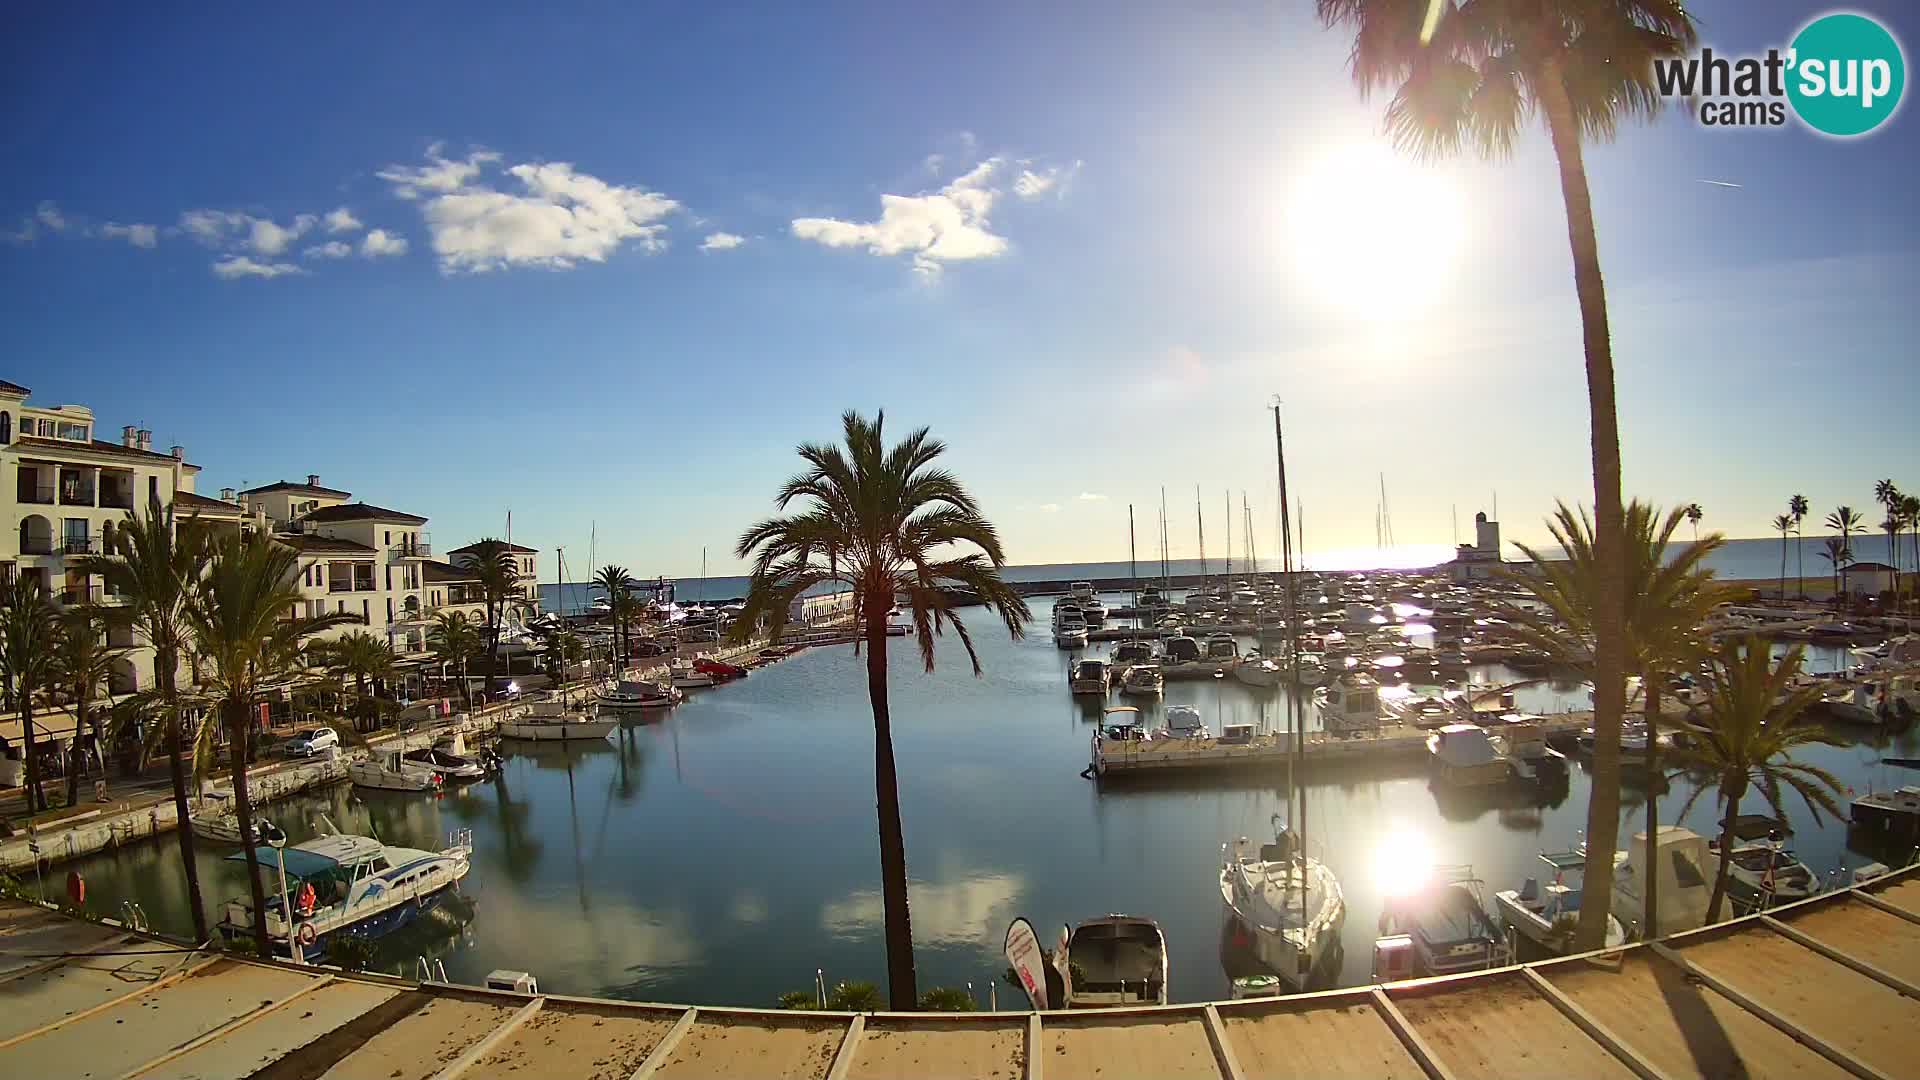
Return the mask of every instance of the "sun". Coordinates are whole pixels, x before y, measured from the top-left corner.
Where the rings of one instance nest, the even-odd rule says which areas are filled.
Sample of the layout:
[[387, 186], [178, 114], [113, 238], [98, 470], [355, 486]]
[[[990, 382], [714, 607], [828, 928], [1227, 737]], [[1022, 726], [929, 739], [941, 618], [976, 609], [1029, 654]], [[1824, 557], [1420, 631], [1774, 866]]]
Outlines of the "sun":
[[1325, 303], [1375, 319], [1399, 318], [1426, 310], [1441, 296], [1453, 272], [1462, 246], [1463, 230], [1459, 193], [1448, 178], [1377, 143], [1349, 143], [1332, 148], [1300, 168], [1288, 194], [1284, 243], [1300, 286]]

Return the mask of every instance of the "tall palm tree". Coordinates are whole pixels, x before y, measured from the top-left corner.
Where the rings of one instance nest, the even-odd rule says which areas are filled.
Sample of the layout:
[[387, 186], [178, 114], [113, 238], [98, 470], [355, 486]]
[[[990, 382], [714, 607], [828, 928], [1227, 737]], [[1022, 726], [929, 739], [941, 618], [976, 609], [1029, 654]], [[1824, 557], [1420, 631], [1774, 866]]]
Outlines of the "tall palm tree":
[[1888, 564], [1894, 568], [1893, 583], [1896, 607], [1898, 605], [1900, 593], [1898, 534], [1906, 523], [1900, 510], [1904, 495], [1890, 478], [1884, 478], [1876, 483], [1874, 491], [1876, 501], [1886, 509], [1886, 516], [1881, 526], [1889, 537], [1889, 553]]
[[1915, 575], [1920, 575], [1920, 495], [1911, 495], [1903, 494], [1899, 503], [1899, 512], [1909, 536], [1914, 558]]
[[230, 740], [234, 811], [245, 854], [254, 918], [254, 941], [258, 956], [270, 955], [263, 884], [253, 838], [253, 819], [247, 772], [251, 749], [253, 707], [264, 689], [287, 680], [301, 668], [305, 637], [336, 625], [359, 621], [357, 616], [335, 614], [306, 619], [295, 614], [302, 604], [296, 552], [263, 534], [229, 534], [214, 544], [205, 576], [188, 597], [184, 612], [195, 646], [209, 667], [205, 689], [215, 699]]
[[615, 625], [618, 630], [615, 641], [615, 658], [616, 668], [622, 667], [622, 657], [626, 655], [624, 640], [626, 629], [620, 614], [612, 609], [619, 606], [622, 598], [630, 595], [635, 583], [626, 568], [613, 564], [607, 564], [595, 575], [592, 585], [603, 592], [609, 603], [610, 614], [615, 618]]
[[1830, 537], [1825, 540], [1824, 548], [1820, 553], [1831, 565], [1836, 602], [1840, 598], [1842, 589], [1841, 572], [1852, 559], [1851, 551], [1840, 537]]
[[55, 679], [54, 657], [59, 643], [59, 615], [38, 576], [16, 570], [0, 588], [0, 677], [4, 677], [6, 697], [20, 719], [26, 758], [26, 808], [28, 817], [48, 806], [41, 785], [34, 726], [34, 698]]
[[[1850, 542], [1851, 536], [1855, 531], [1863, 531], [1863, 520], [1860, 514], [1849, 506], [1841, 505], [1825, 519], [1827, 527], [1840, 532], [1841, 546], [1846, 557], [1845, 562], [1853, 561]], [[1843, 562], [1829, 559], [1835, 563], [1836, 603], [1846, 602], [1839, 572], [1843, 566]]]
[[[1648, 725], [1662, 725], [1661, 696], [1664, 676], [1691, 668], [1707, 651], [1697, 629], [1716, 605], [1733, 599], [1737, 591], [1717, 581], [1704, 561], [1725, 543], [1718, 532], [1686, 544], [1669, 559], [1668, 550], [1687, 511], [1677, 508], [1662, 516], [1657, 509], [1633, 499], [1625, 509], [1625, 550], [1627, 569], [1625, 634], [1628, 670], [1641, 677]], [[1590, 675], [1594, 670], [1595, 612], [1603, 590], [1594, 559], [1595, 526], [1583, 508], [1577, 514], [1561, 503], [1547, 526], [1566, 559], [1548, 558], [1524, 544], [1517, 546], [1532, 563], [1525, 571], [1501, 571], [1539, 601], [1539, 608], [1502, 605], [1501, 612], [1526, 644]], [[1657, 936], [1657, 894], [1650, 888], [1641, 926], [1645, 936]], [[1658, 835], [1657, 784], [1649, 788], [1647, 809], [1649, 847]], [[1608, 912], [1603, 908], [1597, 916], [1603, 925]], [[1657, 760], [1649, 759], [1649, 769], [1658, 769]], [[1613, 913], [1627, 922], [1630, 913]], [[1583, 901], [1583, 911], [1596, 897]], [[1658, 749], [1650, 740], [1649, 754]]]
[[1775, 517], [1772, 521], [1772, 527], [1782, 535], [1781, 567], [1779, 582], [1779, 598], [1784, 601], [1784, 577], [1787, 563], [1788, 543], [1788, 536], [1795, 523], [1793, 517], [1789, 514], [1782, 514]]
[[[74, 711], [76, 739], [83, 728], [92, 735], [96, 760], [105, 773], [105, 737], [100, 719], [101, 711], [93, 708], [96, 699], [104, 696], [114, 665], [126, 650], [106, 645], [104, 620], [99, 609], [91, 605], [78, 605], [62, 612], [51, 672], [52, 683]], [[78, 798], [79, 770], [68, 769], [67, 803], [72, 806]]]
[[818, 584], [839, 583], [849, 587], [864, 636], [868, 691], [874, 719], [876, 791], [889, 994], [893, 1009], [913, 1010], [917, 1000], [899, 787], [893, 751], [887, 677], [887, 615], [900, 596], [910, 606], [924, 669], [934, 670], [935, 635], [951, 623], [977, 675], [983, 670], [967, 629], [951, 609], [943, 587], [956, 586], [972, 591], [989, 605], [1015, 639], [1031, 616], [1022, 598], [999, 577], [1005, 559], [995, 527], [982, 517], [974, 500], [953, 474], [933, 464], [947, 448], [921, 427], [890, 448], [883, 439], [884, 412], [869, 420], [850, 410], [843, 415], [844, 446], [805, 444], [796, 448], [805, 468], [783, 485], [775, 499], [780, 511], [799, 500], [803, 512], [764, 519], [745, 531], [736, 547], [737, 557], [754, 559], [747, 601], [730, 634], [743, 643], [763, 624], [776, 635], [786, 625], [793, 603]]
[[617, 643], [626, 664], [631, 664], [633, 657], [633, 650], [629, 635], [632, 624], [643, 616], [646, 607], [639, 596], [630, 591], [624, 591], [614, 597], [610, 605], [610, 612], [617, 628]]
[[443, 666], [458, 663], [461, 678], [462, 702], [471, 703], [470, 683], [467, 676], [469, 659], [483, 644], [480, 632], [462, 611], [438, 611], [433, 614], [433, 624], [429, 630], [429, 643]]
[[80, 560], [85, 572], [105, 578], [109, 591], [124, 599], [139, 639], [154, 651], [154, 681], [158, 707], [152, 715], [163, 727], [178, 828], [174, 829], [184, 871], [196, 942], [208, 941], [209, 931], [199, 882], [194, 833], [186, 825], [190, 816], [187, 769], [182, 753], [187, 749], [186, 714], [179, 693], [178, 677], [182, 661], [188, 657], [185, 601], [202, 576], [207, 562], [207, 532], [194, 517], [178, 521], [173, 504], [163, 505], [152, 496], [143, 517], [131, 511], [111, 534], [110, 551]]
[[[1696, 39], [1691, 17], [1678, 0], [1538, 0], [1523, 4], [1428, 0], [1316, 0], [1324, 24], [1353, 26], [1352, 74], [1363, 94], [1380, 87], [1395, 87], [1384, 120], [1395, 145], [1427, 158], [1453, 154], [1468, 143], [1485, 157], [1507, 157], [1524, 124], [1536, 113], [1543, 118], [1558, 164], [1583, 335], [1598, 542], [1594, 568], [1606, 599], [1594, 609], [1596, 750], [1587, 828], [1593, 880], [1607, 880], [1618, 826], [1619, 775], [1618, 736], [1624, 704], [1624, 638], [1621, 465], [1607, 306], [1582, 143], [1612, 138], [1621, 119], [1651, 116], [1662, 104], [1652, 69], [1655, 58], [1686, 54]], [[1606, 911], [1583, 920], [1575, 943], [1585, 950], [1602, 945]]]
[[489, 657], [487, 696], [491, 702], [498, 694], [499, 645], [503, 621], [509, 607], [519, 595], [518, 561], [504, 542], [493, 538], [485, 538], [475, 543], [462, 557], [462, 566], [479, 584], [485, 606], [487, 641]]
[[[1711, 786], [1724, 808], [1719, 844], [1721, 852], [1733, 851], [1733, 828], [1741, 801], [1750, 789], [1760, 791], [1776, 818], [1785, 819], [1784, 788], [1797, 792], [1817, 824], [1822, 810], [1838, 816], [1839, 780], [1823, 768], [1794, 760], [1794, 750], [1813, 744], [1840, 745], [1839, 740], [1819, 725], [1798, 723], [1801, 713], [1821, 695], [1818, 686], [1795, 688], [1792, 681], [1800, 674], [1804, 653], [1797, 645], [1775, 665], [1766, 642], [1750, 635], [1744, 642], [1723, 641], [1713, 658], [1713, 679], [1703, 722], [1688, 725], [1688, 743], [1668, 751], [1677, 764], [1706, 773], [1712, 779], [1694, 790], [1681, 811], [1682, 817]], [[1717, 923], [1727, 884], [1730, 860], [1721, 859], [1706, 920]]]
[[1697, 502], [1689, 504], [1684, 510], [1685, 518], [1692, 526], [1694, 537], [1698, 540], [1698, 526], [1704, 515], [1703, 507]]
[[370, 683], [391, 678], [395, 672], [397, 659], [388, 642], [363, 630], [352, 630], [334, 639], [317, 643], [312, 651], [317, 659], [341, 674], [353, 678], [357, 710], [363, 723], [372, 724], [378, 718], [378, 708], [371, 703]]
[[1805, 519], [1811, 512], [1810, 500], [1804, 494], [1794, 494], [1789, 501], [1789, 513], [1793, 516], [1796, 539], [1796, 564], [1799, 596], [1804, 602], [1804, 540], [1803, 524]]

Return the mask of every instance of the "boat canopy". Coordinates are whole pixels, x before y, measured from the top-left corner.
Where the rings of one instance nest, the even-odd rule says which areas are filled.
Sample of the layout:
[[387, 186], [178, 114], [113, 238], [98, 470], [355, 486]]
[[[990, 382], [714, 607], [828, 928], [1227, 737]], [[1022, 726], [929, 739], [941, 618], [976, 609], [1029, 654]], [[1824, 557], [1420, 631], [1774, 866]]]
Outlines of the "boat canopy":
[[[263, 867], [277, 868], [282, 858], [289, 878], [304, 878], [335, 873], [340, 869], [371, 860], [384, 852], [383, 845], [371, 838], [337, 835], [324, 837], [286, 848], [277, 856], [269, 852], [256, 850], [256, 858]], [[245, 850], [228, 855], [226, 861], [245, 862]]]
[[[1778, 839], [1793, 832], [1784, 822], [1766, 815], [1752, 814], [1736, 815], [1732, 822], [1732, 830], [1735, 838], [1742, 841], [1751, 841], [1763, 839]], [[1726, 818], [1718, 822], [1724, 829], [1727, 825]]]
[[1576, 871], [1584, 869], [1586, 859], [1584, 853], [1573, 851], [1564, 852], [1540, 853], [1539, 859], [1559, 872]]

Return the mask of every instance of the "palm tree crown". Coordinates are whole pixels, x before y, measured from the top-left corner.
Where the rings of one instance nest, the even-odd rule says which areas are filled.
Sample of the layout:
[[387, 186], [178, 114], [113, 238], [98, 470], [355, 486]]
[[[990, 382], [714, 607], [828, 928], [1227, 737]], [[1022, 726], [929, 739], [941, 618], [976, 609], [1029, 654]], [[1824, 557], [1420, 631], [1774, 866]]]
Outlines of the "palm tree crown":
[[26, 755], [27, 810], [29, 815], [47, 806], [40, 782], [33, 715], [34, 697], [54, 682], [55, 670], [54, 660], [59, 638], [59, 617], [38, 576], [16, 570], [0, 588], [0, 677], [4, 677], [6, 696], [20, 718]]
[[462, 554], [461, 566], [474, 576], [480, 586], [485, 607], [489, 655], [488, 678], [488, 695], [490, 699], [497, 693], [499, 654], [499, 645], [503, 621], [509, 607], [519, 595], [519, 573], [517, 560], [507, 545], [498, 539], [486, 538], [477, 542]]

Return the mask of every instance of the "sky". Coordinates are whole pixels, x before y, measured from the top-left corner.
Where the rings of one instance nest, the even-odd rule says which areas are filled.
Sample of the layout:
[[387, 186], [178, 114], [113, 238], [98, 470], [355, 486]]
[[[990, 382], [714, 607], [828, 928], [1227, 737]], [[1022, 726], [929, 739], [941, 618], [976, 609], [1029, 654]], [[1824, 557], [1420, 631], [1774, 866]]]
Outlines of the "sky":
[[[49, 5], [10, 12], [0, 47], [0, 310], [8, 379], [31, 387], [35, 404], [86, 403], [108, 437], [134, 422], [199, 465], [202, 493], [317, 475], [360, 499], [424, 515], [443, 550], [506, 529], [584, 578], [588, 552], [647, 576], [734, 571], [733, 544], [796, 467], [795, 443], [834, 438], [843, 409], [886, 410], [889, 431], [931, 426], [1019, 564], [1126, 557], [1129, 504], [1149, 554], [1165, 488], [1173, 556], [1194, 555], [1196, 486], [1215, 559], [1244, 497], [1260, 552], [1273, 555], [1276, 499], [1269, 401], [1280, 397], [1309, 551], [1373, 548], [1383, 480], [1397, 543], [1448, 545], [1496, 502], [1509, 539], [1538, 540], [1555, 499], [1592, 500], [1586, 394], [1563, 208], [1550, 147], [1536, 123], [1507, 160], [1414, 161], [1387, 148], [1380, 95], [1363, 100], [1346, 71], [1350, 34], [1318, 25], [1310, 4], [1072, 4], [926, 8], [913, 5], [550, 5], [536, 13], [478, 5], [198, 6], [191, 11]], [[1907, 106], [1869, 137], [1833, 141], [1802, 129], [1709, 131], [1679, 108], [1586, 149], [1612, 324], [1627, 493], [1664, 505], [1701, 502], [1709, 528], [1762, 537], [1790, 493], [1867, 508], [1881, 476], [1920, 490], [1915, 109]], [[1726, 52], [1782, 45], [1821, 6], [1700, 1], [1702, 41]], [[1903, 3], [1860, 3], [1909, 43], [1920, 42], [1920, 15]]]

